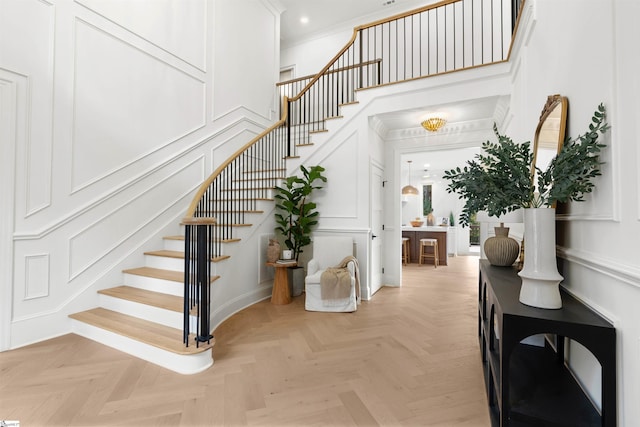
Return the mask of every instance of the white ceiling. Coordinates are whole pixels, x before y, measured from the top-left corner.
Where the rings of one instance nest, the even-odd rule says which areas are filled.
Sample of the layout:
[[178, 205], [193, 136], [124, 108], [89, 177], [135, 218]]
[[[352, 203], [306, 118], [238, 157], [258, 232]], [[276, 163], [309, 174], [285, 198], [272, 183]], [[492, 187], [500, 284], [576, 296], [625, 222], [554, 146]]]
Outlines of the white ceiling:
[[[374, 21], [383, 17], [387, 17], [429, 4], [436, 1], [414, 0], [278, 0], [285, 9], [281, 16], [281, 41], [285, 46], [299, 40], [308, 38], [337, 29], [351, 28]], [[299, 21], [303, 17], [307, 17], [309, 21], [306, 25]]]

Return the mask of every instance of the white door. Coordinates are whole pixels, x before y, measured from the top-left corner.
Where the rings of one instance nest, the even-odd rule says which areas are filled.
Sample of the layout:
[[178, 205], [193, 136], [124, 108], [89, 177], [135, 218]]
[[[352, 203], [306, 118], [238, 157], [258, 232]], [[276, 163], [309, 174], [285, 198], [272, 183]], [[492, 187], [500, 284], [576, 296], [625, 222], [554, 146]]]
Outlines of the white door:
[[371, 164], [371, 226], [372, 232], [371, 239], [371, 251], [370, 288], [371, 296], [381, 288], [382, 284], [382, 274], [383, 262], [382, 258], [383, 236], [384, 237], [382, 220], [383, 216], [383, 185], [382, 168]]

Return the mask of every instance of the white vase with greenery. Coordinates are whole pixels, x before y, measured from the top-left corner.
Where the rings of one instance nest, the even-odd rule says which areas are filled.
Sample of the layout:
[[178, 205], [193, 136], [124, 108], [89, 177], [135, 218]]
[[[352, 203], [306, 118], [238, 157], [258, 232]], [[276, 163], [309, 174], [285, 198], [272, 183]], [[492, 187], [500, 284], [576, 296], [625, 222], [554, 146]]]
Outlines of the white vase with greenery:
[[533, 183], [532, 172], [533, 155], [529, 142], [516, 144], [509, 137], [499, 134], [495, 125], [494, 130], [498, 138], [498, 143], [486, 142], [482, 146], [484, 153], [467, 162], [467, 166], [446, 171], [444, 177], [451, 181], [447, 188], [448, 193], [456, 193], [466, 201], [458, 221], [463, 227], [469, 225], [471, 217], [479, 211], [486, 211], [488, 215], [496, 217], [520, 208], [525, 208], [525, 257], [523, 269], [519, 274], [522, 279], [520, 303], [541, 308], [560, 308], [562, 304], [560, 299], [559, 284], [563, 279], [557, 270], [555, 243], [555, 206], [557, 202], [584, 201], [584, 195], [593, 191], [595, 185], [592, 180], [600, 174], [599, 153], [604, 146], [597, 139], [610, 128], [605, 119], [605, 107], [601, 104], [594, 113], [589, 129], [585, 134], [565, 141], [560, 151], [551, 161], [545, 171], [535, 167], [537, 182]]

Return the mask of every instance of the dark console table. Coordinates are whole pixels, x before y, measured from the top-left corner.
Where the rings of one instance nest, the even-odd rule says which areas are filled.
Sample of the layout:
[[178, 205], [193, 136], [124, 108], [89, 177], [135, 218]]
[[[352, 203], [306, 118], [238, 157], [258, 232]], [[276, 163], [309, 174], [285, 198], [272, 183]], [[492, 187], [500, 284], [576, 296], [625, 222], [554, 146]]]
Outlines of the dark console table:
[[[616, 426], [616, 332], [612, 324], [567, 293], [561, 290], [563, 306], [560, 310], [537, 309], [518, 302], [521, 283], [516, 268], [491, 266], [487, 260], [480, 260], [479, 295], [479, 335], [492, 424], [496, 426]], [[594, 406], [566, 367], [564, 348], [565, 337], [579, 342], [592, 353], [601, 365], [602, 390], [601, 413]], [[535, 334], [545, 334], [544, 347], [520, 343], [524, 339]]]

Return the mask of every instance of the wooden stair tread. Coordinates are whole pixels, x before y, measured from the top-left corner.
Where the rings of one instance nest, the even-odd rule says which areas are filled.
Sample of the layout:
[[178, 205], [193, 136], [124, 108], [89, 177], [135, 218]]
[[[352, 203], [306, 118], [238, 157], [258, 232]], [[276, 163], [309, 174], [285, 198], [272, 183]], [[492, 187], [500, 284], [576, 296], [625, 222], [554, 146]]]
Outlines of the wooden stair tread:
[[[186, 240], [184, 235], [175, 235], [173, 236], [166, 236], [162, 239], [169, 240], [182, 241]], [[239, 238], [230, 238], [226, 239], [215, 239], [213, 240], [222, 243], [233, 243], [241, 241], [241, 239]]]
[[213, 338], [209, 344], [201, 342], [198, 348], [194, 343], [195, 335], [190, 333], [189, 347], [185, 347], [183, 341], [182, 330], [169, 327], [131, 316], [126, 315], [102, 308], [95, 308], [93, 309], [69, 315], [70, 318], [83, 322], [150, 345], [178, 354], [187, 355], [200, 353], [211, 349], [216, 342]]
[[[263, 197], [238, 197], [234, 198], [221, 198], [214, 200], [213, 199], [213, 203], [223, 203], [232, 202], [253, 201], [271, 201], [275, 200], [273, 198]], [[212, 201], [211, 197], [209, 200]]]
[[147, 277], [160, 279], [177, 282], [182, 284], [184, 280], [184, 273], [180, 271], [160, 269], [151, 267], [138, 267], [140, 268], [135, 268], [123, 270], [124, 273]]
[[250, 210], [232, 209], [228, 209], [226, 210], [217, 210], [214, 212], [215, 214], [230, 213], [235, 213], [254, 214], [261, 214], [265, 212], [262, 210]]
[[154, 251], [148, 251], [143, 253], [146, 255], [159, 256], [171, 258], [184, 259], [184, 252], [167, 250], [156, 250]]
[[[180, 271], [160, 269], [151, 267], [141, 267], [137, 268], [123, 270], [124, 274], [125, 273], [147, 277], [160, 279], [177, 282], [177, 284], [182, 285], [184, 282], [184, 274]], [[214, 282], [216, 280], [220, 278], [220, 276], [211, 276], [210, 282]]]
[[[180, 259], [184, 259], [184, 252], [165, 250], [158, 250], [154, 251], [149, 251], [144, 253], [145, 255], [156, 256], [166, 257]], [[227, 255], [220, 255], [222, 256], [215, 257], [211, 259], [212, 262], [216, 262], [224, 260], [231, 257]]]
[[248, 171], [244, 171], [243, 174], [251, 174], [260, 173], [271, 172], [282, 171], [286, 172], [286, 168], [268, 168], [266, 169], [257, 169]]
[[183, 297], [173, 295], [150, 291], [138, 288], [127, 286], [119, 286], [117, 287], [99, 290], [98, 293], [104, 295], [135, 302], [172, 311], [182, 313], [184, 308]]

